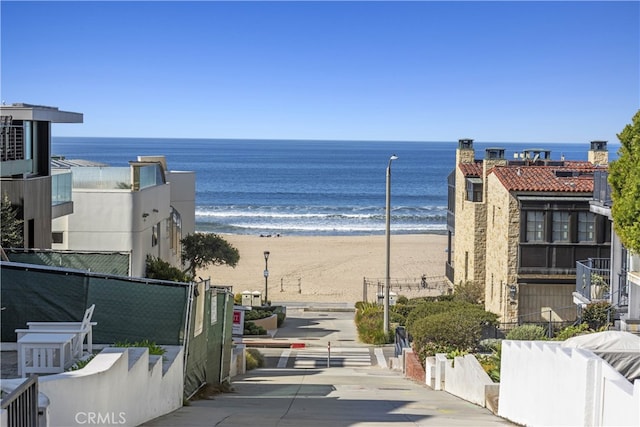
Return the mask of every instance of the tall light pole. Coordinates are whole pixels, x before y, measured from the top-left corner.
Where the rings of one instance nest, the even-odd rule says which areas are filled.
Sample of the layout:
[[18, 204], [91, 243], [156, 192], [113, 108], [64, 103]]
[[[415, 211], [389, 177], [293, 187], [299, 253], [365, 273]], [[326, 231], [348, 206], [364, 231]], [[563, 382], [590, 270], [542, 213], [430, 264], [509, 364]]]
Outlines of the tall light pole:
[[386, 235], [386, 274], [385, 278], [384, 301], [383, 305], [384, 309], [384, 314], [383, 327], [385, 338], [388, 336], [389, 330], [389, 307], [390, 285], [390, 222], [391, 212], [390, 208], [391, 186], [391, 164], [393, 160], [397, 160], [399, 158], [394, 154], [390, 157], [386, 173], [386, 229], [385, 227]]
[[265, 267], [264, 273], [265, 283], [264, 303], [265, 307], [267, 305], [268, 297], [268, 278], [269, 274], [268, 267], [268, 260], [270, 252], [268, 251], [264, 251]]

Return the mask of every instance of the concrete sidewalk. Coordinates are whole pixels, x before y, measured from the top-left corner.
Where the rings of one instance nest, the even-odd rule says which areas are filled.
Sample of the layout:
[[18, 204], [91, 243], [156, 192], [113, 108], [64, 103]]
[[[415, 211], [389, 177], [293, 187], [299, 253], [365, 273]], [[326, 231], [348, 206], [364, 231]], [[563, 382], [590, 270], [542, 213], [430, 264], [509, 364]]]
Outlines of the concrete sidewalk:
[[462, 425], [481, 426], [514, 425], [496, 416], [485, 409], [443, 392], [438, 392], [404, 378], [398, 373], [382, 368], [371, 367], [358, 369], [342, 368], [308, 369], [258, 369], [235, 379], [233, 383], [233, 392], [214, 395], [208, 400], [198, 400], [170, 414], [144, 424], [148, 426], [292, 426], [344, 427], [351, 426], [458, 426]]
[[[283, 427], [316, 426], [320, 427], [375, 426], [481, 426], [514, 425], [485, 409], [441, 391], [436, 391], [403, 377], [401, 373], [375, 365], [357, 368], [341, 367], [302, 369], [277, 368], [276, 360], [285, 349], [266, 345], [262, 350], [270, 360], [264, 368], [254, 370], [233, 379], [231, 393], [221, 393], [196, 401], [170, 414], [148, 422], [144, 426], [274, 426]], [[328, 341], [332, 347], [371, 347], [358, 342], [352, 312], [312, 310], [297, 307], [288, 311], [285, 323], [273, 340], [285, 347], [292, 343], [304, 343], [307, 349], [327, 346]]]

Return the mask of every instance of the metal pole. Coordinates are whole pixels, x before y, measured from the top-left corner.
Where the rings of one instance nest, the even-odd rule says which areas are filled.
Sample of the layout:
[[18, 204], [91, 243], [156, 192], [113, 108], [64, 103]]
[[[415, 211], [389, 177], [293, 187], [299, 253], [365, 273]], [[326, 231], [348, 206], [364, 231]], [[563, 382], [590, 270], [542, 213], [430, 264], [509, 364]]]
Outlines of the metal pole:
[[383, 308], [384, 314], [383, 325], [383, 329], [386, 341], [389, 331], [389, 305], [390, 283], [390, 220], [391, 214], [390, 210], [391, 184], [391, 162], [398, 158], [395, 154], [390, 157], [386, 173], [386, 225], [385, 229], [386, 241], [386, 274], [385, 278], [384, 301]]
[[264, 251], [265, 265], [264, 275], [265, 279], [265, 288], [264, 299], [264, 303], [265, 307], [267, 305], [268, 297], [268, 274], [269, 276], [268, 267], [268, 259], [270, 252], [268, 251]]

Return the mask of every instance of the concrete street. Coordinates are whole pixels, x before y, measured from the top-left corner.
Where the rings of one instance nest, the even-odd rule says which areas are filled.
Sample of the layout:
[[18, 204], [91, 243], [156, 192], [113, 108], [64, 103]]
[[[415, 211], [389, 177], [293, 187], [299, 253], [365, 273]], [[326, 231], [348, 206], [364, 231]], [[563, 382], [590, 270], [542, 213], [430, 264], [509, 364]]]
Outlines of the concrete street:
[[[514, 425], [482, 408], [441, 391], [433, 391], [425, 385], [403, 378], [401, 374], [385, 367], [389, 357], [393, 355], [393, 346], [377, 347], [358, 344], [352, 311], [331, 311], [327, 306], [306, 308], [290, 306], [285, 324], [272, 340], [254, 338], [252, 345], [259, 346], [265, 357], [265, 366], [233, 379], [232, 392], [215, 394], [206, 399], [193, 401], [190, 405], [145, 424], [147, 426], [324, 426], [451, 426], [470, 425], [475, 426]], [[331, 357], [327, 357], [330, 343]]]

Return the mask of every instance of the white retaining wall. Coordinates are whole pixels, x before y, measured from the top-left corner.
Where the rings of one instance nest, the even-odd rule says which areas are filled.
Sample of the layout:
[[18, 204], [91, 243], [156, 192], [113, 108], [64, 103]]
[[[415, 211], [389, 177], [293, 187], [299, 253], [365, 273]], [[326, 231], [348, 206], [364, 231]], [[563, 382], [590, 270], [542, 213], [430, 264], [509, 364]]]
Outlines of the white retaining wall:
[[179, 346], [164, 346], [167, 350], [164, 356], [149, 356], [147, 348], [106, 348], [96, 356], [82, 369], [39, 378], [39, 391], [49, 398], [49, 422], [50, 426], [97, 425], [108, 425], [135, 426], [180, 408], [183, 402], [183, 349]]
[[504, 340], [502, 344], [499, 415], [519, 424], [531, 426], [640, 426], [640, 380], [632, 384], [605, 362], [588, 350], [561, 347], [559, 342], [529, 341], [514, 341]]
[[444, 364], [445, 368], [445, 383], [444, 390], [463, 399], [483, 407], [485, 407], [486, 401], [486, 387], [495, 385], [477, 360], [473, 355], [466, 355], [462, 357], [457, 357], [453, 360], [449, 360]]

